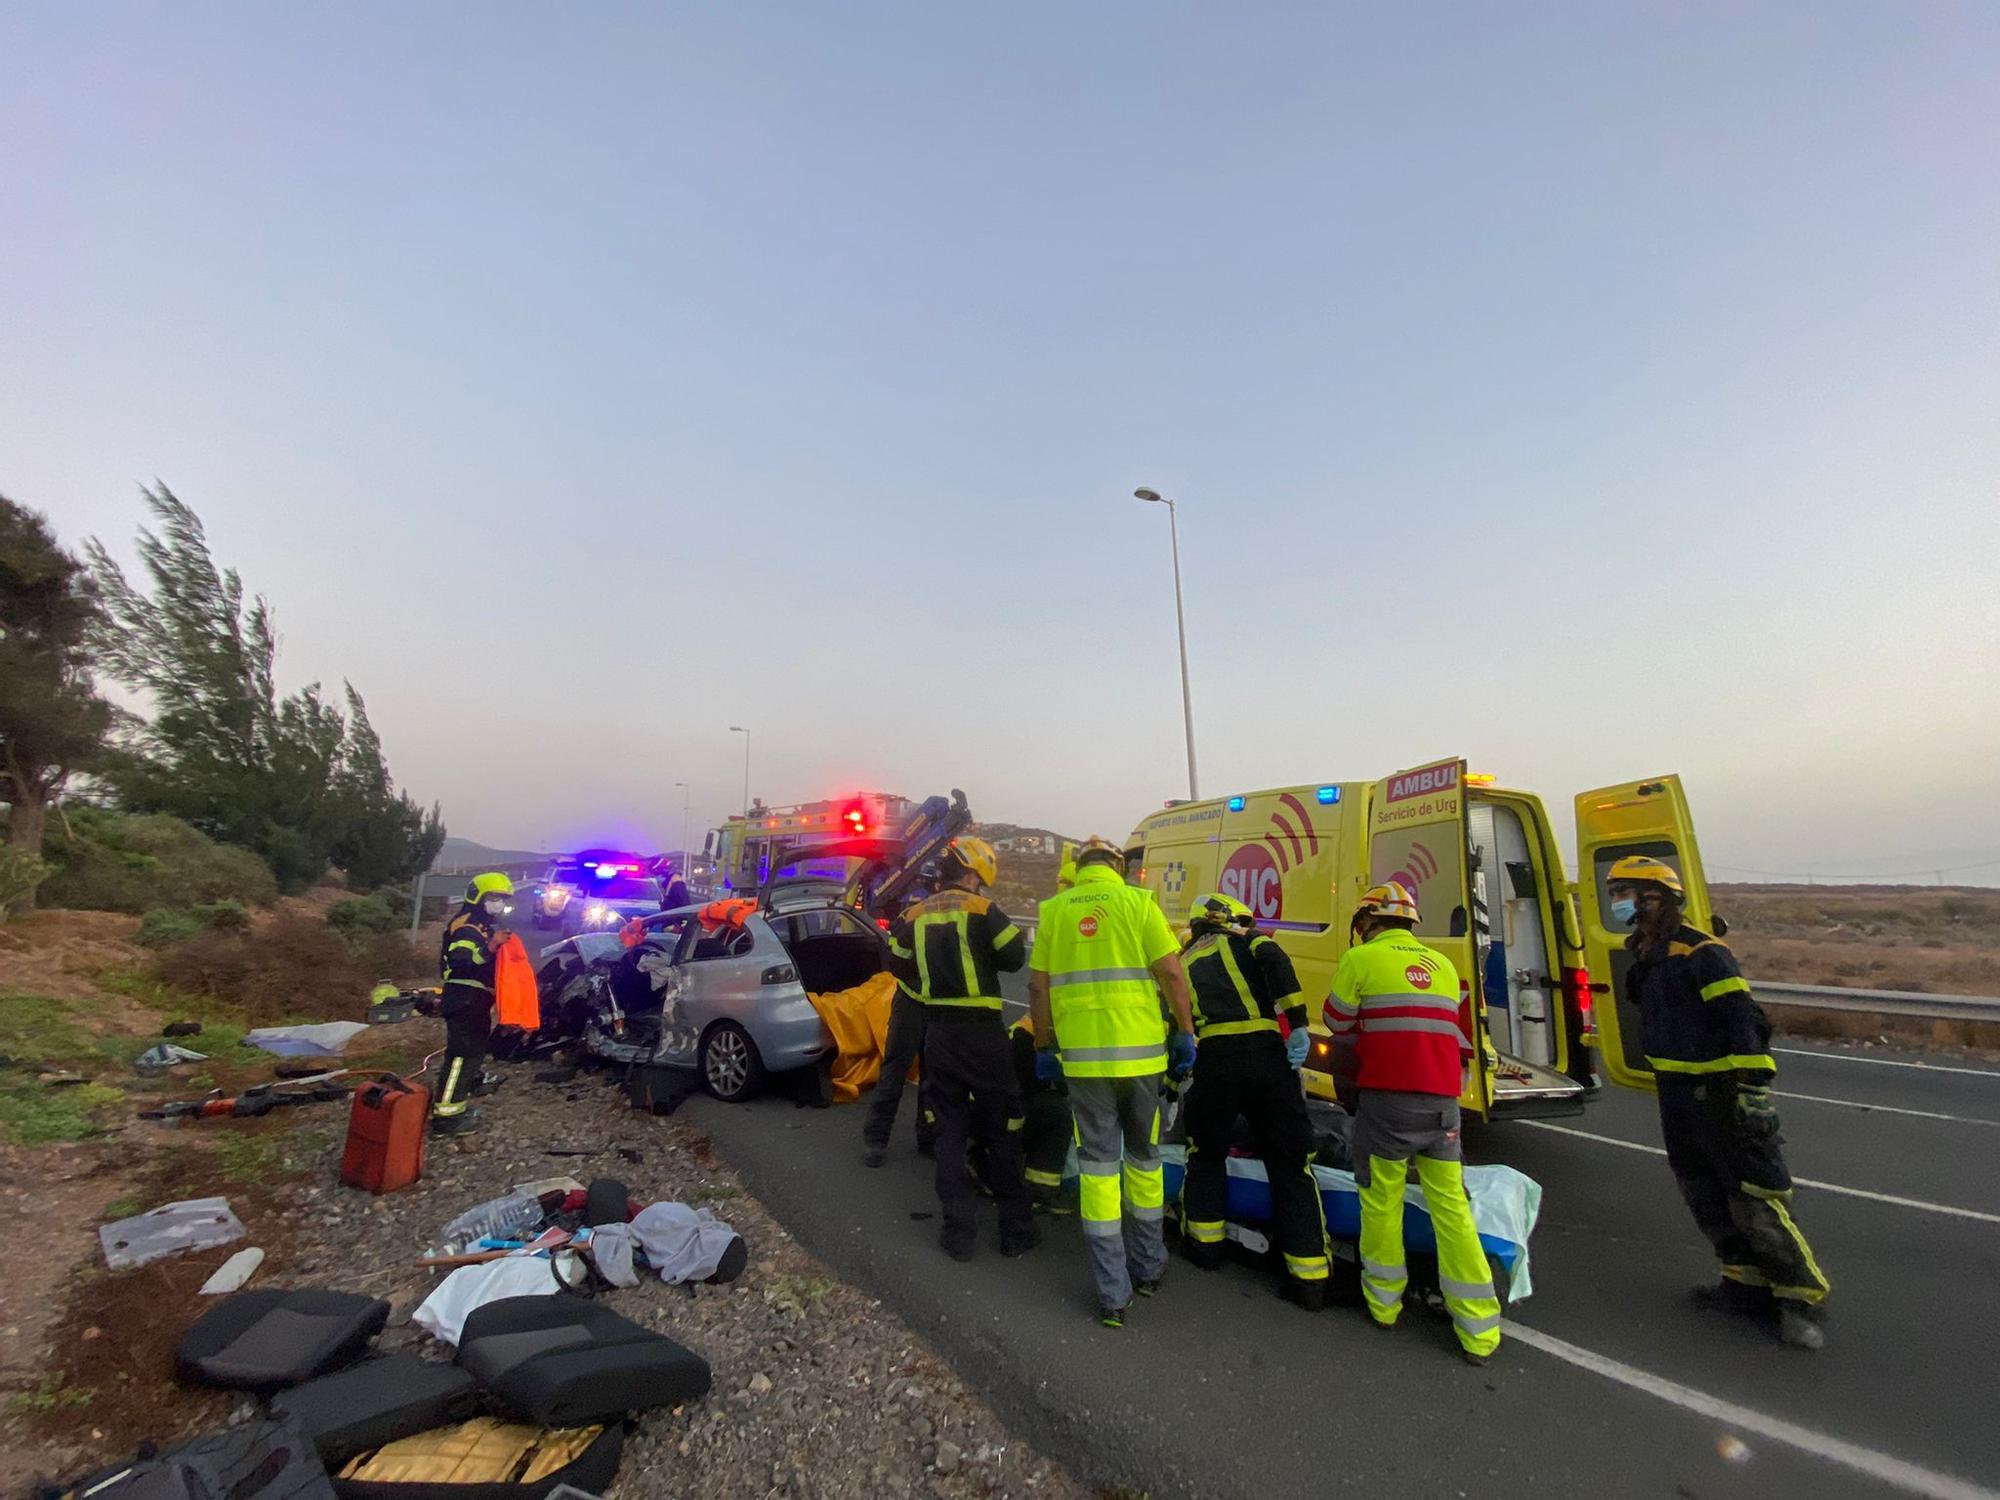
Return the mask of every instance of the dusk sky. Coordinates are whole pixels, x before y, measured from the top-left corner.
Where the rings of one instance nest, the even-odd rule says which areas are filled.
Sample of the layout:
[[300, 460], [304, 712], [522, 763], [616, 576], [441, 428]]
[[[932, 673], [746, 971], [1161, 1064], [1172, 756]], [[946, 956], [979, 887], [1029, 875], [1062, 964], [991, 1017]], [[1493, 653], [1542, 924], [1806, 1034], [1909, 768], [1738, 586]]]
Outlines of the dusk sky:
[[1576, 790], [1671, 769], [1687, 778], [1711, 871], [1886, 873], [1988, 862], [1953, 879], [2000, 882], [2000, 5], [1950, 4], [1177, 5], [9, 5], [0, 16], [0, 491], [126, 557], [156, 477], [202, 514], [217, 554], [277, 607], [285, 686], [350, 679], [365, 695], [399, 782], [467, 837], [510, 847], [677, 841], [684, 779], [698, 833], [741, 802], [741, 724], [753, 729], [752, 791], [769, 801], [962, 786], [982, 817], [1118, 835], [1185, 786], [1166, 513], [1129, 498], [1143, 484], [1178, 499], [1203, 791], [1372, 776], [1453, 754], [1547, 798], [1561, 826]]

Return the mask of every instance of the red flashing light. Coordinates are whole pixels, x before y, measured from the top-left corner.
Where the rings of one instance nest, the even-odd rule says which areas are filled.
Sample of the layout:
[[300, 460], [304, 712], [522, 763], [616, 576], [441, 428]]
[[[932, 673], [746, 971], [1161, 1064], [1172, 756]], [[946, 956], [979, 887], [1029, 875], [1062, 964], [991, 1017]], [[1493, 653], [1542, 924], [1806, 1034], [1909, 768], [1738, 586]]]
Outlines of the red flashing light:
[[1572, 967], [1564, 970], [1564, 981], [1565, 997], [1578, 1019], [1582, 1030], [1589, 1032], [1593, 1026], [1593, 987], [1588, 969], [1583, 967]]
[[863, 836], [867, 830], [867, 820], [864, 805], [857, 802], [847, 806], [841, 813], [841, 819], [849, 835], [857, 837]]

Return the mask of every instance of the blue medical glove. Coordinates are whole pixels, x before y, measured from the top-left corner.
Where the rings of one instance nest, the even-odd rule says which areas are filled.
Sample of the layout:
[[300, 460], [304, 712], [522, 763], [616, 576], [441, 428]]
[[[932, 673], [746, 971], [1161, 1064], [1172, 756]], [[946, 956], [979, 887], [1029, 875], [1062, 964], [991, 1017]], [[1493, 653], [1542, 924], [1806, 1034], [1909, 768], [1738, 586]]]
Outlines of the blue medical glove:
[[1194, 1037], [1186, 1032], [1176, 1031], [1169, 1037], [1167, 1050], [1170, 1075], [1179, 1076], [1192, 1070], [1196, 1056], [1196, 1042]]
[[1310, 1033], [1307, 1028], [1299, 1027], [1292, 1030], [1286, 1039], [1286, 1054], [1289, 1065], [1295, 1070], [1302, 1068], [1309, 1054], [1311, 1043]]
[[1035, 1053], [1035, 1076], [1037, 1081], [1045, 1085], [1052, 1085], [1060, 1081], [1063, 1076], [1062, 1064], [1055, 1048], [1041, 1048]]

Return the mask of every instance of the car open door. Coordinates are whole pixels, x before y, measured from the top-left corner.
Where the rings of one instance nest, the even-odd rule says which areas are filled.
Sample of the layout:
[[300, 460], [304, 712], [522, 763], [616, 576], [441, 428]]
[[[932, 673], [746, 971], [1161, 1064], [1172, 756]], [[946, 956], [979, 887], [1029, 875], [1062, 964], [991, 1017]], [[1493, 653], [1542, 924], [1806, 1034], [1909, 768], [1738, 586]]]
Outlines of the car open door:
[[[1469, 855], [1468, 802], [1464, 760], [1455, 758], [1404, 771], [1373, 784], [1369, 813], [1369, 886], [1395, 880], [1416, 894], [1420, 917], [1414, 933], [1423, 943], [1449, 958], [1461, 977], [1460, 1020], [1477, 1052], [1485, 1030], [1476, 978], [1478, 972], [1476, 928]], [[1462, 1105], [1482, 1118], [1489, 1111], [1491, 1094], [1487, 1067], [1475, 1065]]]
[[1629, 855], [1647, 855], [1677, 870], [1686, 892], [1686, 921], [1701, 929], [1713, 930], [1710, 901], [1691, 818], [1678, 776], [1666, 775], [1582, 793], [1576, 799], [1578, 895], [1587, 965], [1593, 980], [1610, 983], [1610, 1003], [1595, 1006], [1600, 1054], [1607, 1077], [1628, 1087], [1651, 1087], [1654, 1079], [1642, 1048], [1638, 1007], [1626, 981], [1631, 959], [1624, 947], [1627, 930], [1609, 925], [1608, 873], [1616, 861]]

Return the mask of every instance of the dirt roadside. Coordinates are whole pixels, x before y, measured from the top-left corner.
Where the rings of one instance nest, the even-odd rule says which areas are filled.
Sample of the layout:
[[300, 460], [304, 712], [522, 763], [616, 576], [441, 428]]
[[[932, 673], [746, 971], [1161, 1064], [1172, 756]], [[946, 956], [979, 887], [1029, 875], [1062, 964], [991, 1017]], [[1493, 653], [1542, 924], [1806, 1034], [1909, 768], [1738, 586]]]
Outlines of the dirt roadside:
[[[570, 1085], [535, 1084], [527, 1066], [504, 1068], [501, 1092], [483, 1102], [484, 1130], [434, 1152], [424, 1181], [401, 1193], [375, 1199], [337, 1185], [344, 1107], [336, 1103], [251, 1122], [204, 1122], [140, 1143], [147, 1194], [224, 1190], [268, 1260], [252, 1285], [317, 1285], [362, 1291], [390, 1300], [394, 1314], [379, 1347], [444, 1352], [408, 1321], [436, 1277], [413, 1263], [440, 1226], [465, 1207], [535, 1178], [617, 1176], [642, 1203], [670, 1198], [709, 1206], [746, 1238], [751, 1266], [734, 1286], [679, 1288], [656, 1283], [603, 1294], [616, 1310], [678, 1339], [711, 1361], [715, 1387], [704, 1400], [642, 1417], [614, 1493], [623, 1500], [701, 1493], [720, 1497], [1049, 1496], [1080, 1500], [1085, 1493], [1065, 1472], [1015, 1438], [923, 1338], [800, 1249], [713, 1154], [701, 1130], [630, 1110], [619, 1090], [587, 1073]], [[37, 1354], [22, 1367], [40, 1377], [0, 1424], [0, 1490], [119, 1455], [144, 1439], [170, 1440], [228, 1420], [243, 1404], [224, 1394], [186, 1391], [172, 1381], [172, 1347], [198, 1310], [193, 1288], [236, 1247], [181, 1257], [137, 1272], [109, 1273], [98, 1266], [93, 1235], [89, 1256], [63, 1276]], [[220, 1179], [201, 1143], [251, 1132], [268, 1135], [290, 1174], [248, 1185]], [[551, 1145], [586, 1149], [584, 1155], [549, 1155]], [[86, 1176], [96, 1212], [107, 1199]], [[412, 1041], [436, 1023], [410, 1022]]]

